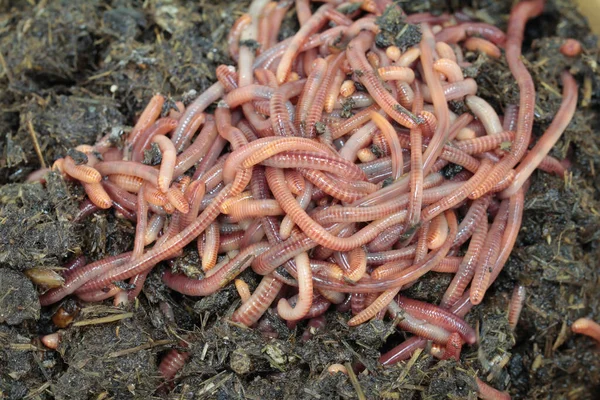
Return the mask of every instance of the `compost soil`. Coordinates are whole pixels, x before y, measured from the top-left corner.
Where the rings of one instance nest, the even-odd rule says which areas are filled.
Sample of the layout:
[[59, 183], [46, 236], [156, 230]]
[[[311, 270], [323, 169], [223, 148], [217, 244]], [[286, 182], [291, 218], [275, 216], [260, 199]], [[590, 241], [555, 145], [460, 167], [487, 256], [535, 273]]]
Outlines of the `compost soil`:
[[[600, 89], [597, 42], [585, 20], [568, 0], [549, 0], [543, 15], [528, 23], [523, 53], [537, 90], [534, 134], [539, 135], [548, 126], [560, 103], [560, 72], [569, 68], [581, 86], [578, 112], [551, 154], [571, 161], [570, 174], [564, 179], [536, 171], [527, 197], [523, 225], [515, 249], [502, 273], [482, 303], [466, 317], [479, 333], [479, 345], [464, 348], [460, 361], [438, 361], [424, 351], [393, 367], [381, 368], [377, 357], [406, 337], [389, 322], [375, 321], [352, 329], [345, 325], [349, 317], [332, 309], [326, 314], [327, 326], [305, 343], [299, 340], [307, 325], [301, 322], [293, 330], [268, 313], [276, 338], [266, 338], [257, 332], [230, 322], [227, 318], [240, 303], [232, 286], [205, 298], [185, 297], [164, 288], [158, 275], [164, 264], [152, 272], [138, 301], [125, 310], [102, 304], [84, 304], [74, 300], [41, 309], [36, 288], [23, 273], [32, 269], [55, 270], [82, 253], [91, 261], [132, 247], [134, 226], [111, 211], [99, 212], [80, 221], [77, 216], [82, 189], [50, 174], [46, 183], [23, 183], [29, 173], [56, 160], [78, 144], [92, 143], [109, 132], [118, 142], [130, 129], [140, 111], [155, 92], [188, 102], [215, 80], [214, 71], [219, 64], [231, 62], [224, 46], [230, 26], [247, 8], [247, 2], [156, 0], [64, 0], [50, 1], [0, 0], [0, 399], [329, 399], [378, 399], [475, 399], [475, 375], [519, 399], [595, 399], [600, 393], [600, 349], [590, 338], [571, 334], [569, 327], [579, 316], [600, 320], [599, 272], [600, 242]], [[518, 102], [518, 89], [504, 61], [468, 54], [473, 66], [465, 72], [477, 80], [481, 93], [497, 110]], [[399, 1], [408, 12], [457, 10], [505, 29], [511, 2], [484, 0]], [[418, 40], [419, 30], [405, 26], [391, 13], [380, 19], [380, 45], [393, 41], [402, 46]], [[187, 351], [192, 355], [173, 383], [165, 385], [156, 369], [161, 358], [171, 347]], [[409, 290], [410, 297], [437, 302], [449, 281], [447, 276], [432, 273]], [[512, 333], [505, 313], [514, 285], [524, 285], [528, 293], [520, 322]], [[580, 39], [584, 50], [582, 56], [568, 59], [557, 51], [565, 38]], [[38, 338], [72, 322], [65, 330], [58, 351], [47, 350]], [[366, 366], [362, 372], [349, 376], [325, 372], [330, 363]], [[190, 274], [197, 270], [197, 255], [189, 251], [173, 265]], [[299, 26], [290, 12], [282, 28], [281, 38], [293, 35]], [[242, 276], [254, 288], [257, 282], [250, 270]]]

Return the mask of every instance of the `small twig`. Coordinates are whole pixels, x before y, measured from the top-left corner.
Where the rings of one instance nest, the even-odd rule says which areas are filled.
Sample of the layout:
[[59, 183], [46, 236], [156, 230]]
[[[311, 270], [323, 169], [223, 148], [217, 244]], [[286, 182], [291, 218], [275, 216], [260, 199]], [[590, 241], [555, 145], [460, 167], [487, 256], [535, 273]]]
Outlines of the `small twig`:
[[51, 382], [45, 382], [45, 383], [40, 386], [40, 387], [29, 392], [28, 395], [23, 398], [23, 400], [25, 400], [36, 397], [40, 395], [47, 389], [51, 386]]
[[348, 362], [346, 362], [345, 365], [350, 380], [357, 394], [359, 400], [366, 400], [366, 397], [361, 387], [357, 377], [352, 368], [351, 364]]
[[12, 350], [19, 351], [36, 351], [40, 350], [39, 348], [29, 343], [11, 343], [7, 346]]
[[17, 288], [12, 287], [11, 286], [1, 298], [0, 296], [0, 303], [4, 303], [3, 302], [7, 296], [9, 296], [12, 292], [17, 291]]
[[397, 103], [394, 107], [395, 111], [397, 111], [405, 115], [411, 119], [415, 124], [420, 125], [424, 123], [425, 121], [422, 117], [414, 115], [413, 113], [401, 105]]
[[117, 315], [113, 315], [105, 317], [91, 319], [79, 321], [74, 323], [73, 326], [83, 326], [100, 324], [113, 322], [129, 318], [133, 316], [133, 312], [130, 312]]
[[32, 116], [28, 114], [28, 120], [27, 122], [28, 130], [32, 139], [34, 146], [34, 148], [39, 159], [42, 168], [46, 168], [46, 164], [42, 154], [40, 146], [37, 138], [37, 134], [34, 129], [32, 122]]
[[14, 79], [13, 78], [12, 74], [8, 66], [2, 53], [0, 51], [0, 64], [2, 67], [6, 75], [9, 82], [12, 83]]
[[155, 347], [177, 343], [178, 342], [174, 340], [170, 340], [164, 339], [166, 340], [160, 340], [143, 344], [135, 347], [119, 351], [108, 354], [107, 358], [114, 358], [134, 353]]
[[409, 361], [406, 365], [404, 369], [402, 371], [397, 380], [398, 383], [400, 383], [404, 380], [419, 357], [423, 350], [422, 348], [417, 348], [414, 352]]

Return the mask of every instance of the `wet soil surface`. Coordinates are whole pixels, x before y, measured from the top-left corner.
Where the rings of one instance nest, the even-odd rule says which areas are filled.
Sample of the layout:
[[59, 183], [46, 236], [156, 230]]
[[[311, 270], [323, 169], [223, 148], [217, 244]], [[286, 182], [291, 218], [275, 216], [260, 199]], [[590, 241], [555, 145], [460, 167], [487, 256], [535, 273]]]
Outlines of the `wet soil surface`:
[[[464, 349], [460, 361], [437, 361], [424, 350], [410, 361], [385, 369], [377, 364], [378, 355], [405, 338], [390, 322], [376, 321], [354, 329], [347, 328], [348, 315], [329, 310], [326, 327], [305, 344], [300, 339], [306, 323], [291, 329], [268, 315], [279, 338], [272, 340], [227, 320], [240, 301], [232, 286], [207, 298], [191, 298], [172, 293], [161, 284], [158, 266], [149, 278], [138, 302], [125, 311], [106, 304], [66, 303], [40, 309], [36, 288], [23, 273], [34, 268], [51, 273], [80, 254], [92, 260], [130, 249], [135, 226], [109, 212], [96, 213], [82, 222], [73, 222], [84, 192], [54, 175], [44, 184], [22, 184], [29, 173], [51, 163], [77, 144], [90, 143], [111, 132], [117, 138], [130, 129], [143, 106], [156, 91], [187, 102], [213, 82], [216, 65], [231, 62], [223, 46], [230, 26], [247, 9], [247, 3], [165, 0], [64, 0], [50, 1], [0, 0], [0, 399], [127, 399], [131, 398], [220, 399], [354, 399], [360, 389], [368, 399], [475, 399], [474, 375], [520, 399], [595, 399], [600, 391], [600, 349], [590, 338], [571, 334], [569, 325], [582, 315], [600, 321], [599, 271], [600, 249], [600, 114], [600, 87], [597, 41], [570, 1], [550, 0], [543, 15], [527, 25], [524, 54], [537, 88], [535, 135], [542, 134], [560, 104], [560, 72], [569, 68], [581, 86], [578, 111], [552, 155], [572, 161], [571, 173], [565, 180], [537, 172], [527, 196], [523, 226], [513, 255], [481, 306], [476, 307], [466, 319], [480, 334], [479, 345]], [[518, 101], [518, 91], [505, 62], [467, 54], [474, 66], [466, 72], [478, 81], [481, 94], [499, 110]], [[401, 2], [408, 12], [458, 10], [505, 29], [510, 2], [432, 0], [421, 2]], [[171, 386], [160, 381], [157, 364], [170, 348], [185, 349], [192, 355]], [[437, 302], [449, 281], [446, 276], [433, 274], [410, 290], [410, 297]], [[505, 314], [514, 285], [524, 285], [528, 292], [520, 322], [513, 334]], [[56, 352], [45, 349], [38, 338], [56, 330], [73, 319]], [[353, 379], [342, 374], [330, 375], [324, 370], [332, 363], [363, 364], [367, 368]], [[585, 52], [579, 58], [565, 58], [557, 50], [567, 36], [581, 40]], [[291, 14], [281, 30], [284, 37], [298, 29]], [[257, 281], [249, 270], [242, 276], [254, 289]], [[179, 262], [193, 268], [196, 261], [192, 254]], [[165, 318], [166, 305], [172, 306], [174, 319]], [[394, 33], [393, 21], [387, 21], [385, 32]], [[94, 323], [97, 318], [108, 318], [114, 322]]]

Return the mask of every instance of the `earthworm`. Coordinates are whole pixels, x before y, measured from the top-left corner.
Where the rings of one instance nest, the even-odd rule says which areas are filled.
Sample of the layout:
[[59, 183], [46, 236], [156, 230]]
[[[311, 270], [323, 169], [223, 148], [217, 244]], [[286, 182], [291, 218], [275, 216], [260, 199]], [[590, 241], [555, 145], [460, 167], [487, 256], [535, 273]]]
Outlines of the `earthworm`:
[[64, 172], [66, 173], [75, 179], [87, 184], [98, 183], [101, 181], [102, 177], [100, 173], [94, 168], [84, 164], [82, 165], [77, 165], [74, 160], [69, 156], [64, 157], [64, 165], [63, 163]]
[[448, 232], [448, 224], [446, 219], [443, 214], [439, 214], [431, 220], [428, 228], [428, 232], [426, 238], [426, 244], [428, 249], [434, 250], [440, 247], [446, 240]]
[[507, 224], [502, 240], [498, 257], [493, 267], [489, 281], [488, 288], [497, 278], [512, 251], [518, 235], [522, 220], [524, 205], [524, 188], [522, 188], [509, 198], [509, 204]]
[[421, 55], [421, 50], [417, 47], [412, 47], [407, 50], [403, 53], [402, 54], [396, 62], [395, 64], [402, 67], [408, 67], [412, 64], [417, 60], [418, 60]]
[[592, 338], [598, 342], [600, 342], [600, 325], [594, 321], [588, 318], [580, 318], [571, 324], [571, 329], [574, 333], [587, 335]]
[[456, 143], [457, 148], [468, 154], [479, 154], [499, 148], [502, 143], [510, 143], [514, 138], [514, 132], [510, 131], [504, 131], [499, 133], [475, 138], [471, 139], [461, 140]]
[[266, 166], [278, 168], [287, 168], [310, 169], [326, 172], [340, 176], [344, 176], [348, 180], [354, 180], [361, 181], [366, 178], [365, 174], [357, 165], [339, 157], [316, 152], [298, 151], [280, 153], [272, 156], [262, 161], [261, 164]]
[[526, 291], [525, 287], [521, 285], [517, 285], [514, 289], [509, 303], [508, 318], [508, 322], [510, 327], [514, 330], [518, 323], [521, 312], [525, 301]]
[[103, 187], [101, 183], [88, 183], [82, 182], [83, 187], [91, 202], [101, 209], [109, 209], [112, 205], [112, 201], [110, 197], [106, 192]]
[[[428, 174], [435, 160], [440, 154], [447, 139], [450, 125], [448, 107], [440, 82], [436, 77], [433, 70], [433, 48], [435, 45], [435, 40], [428, 26], [422, 24], [423, 37], [420, 43], [421, 57], [420, 57], [426, 83], [431, 91], [432, 100], [438, 122], [435, 132], [429, 145], [423, 156], [423, 173], [425, 177]], [[423, 91], [423, 96], [425, 99], [425, 94]], [[467, 82], [465, 81], [456, 83]]]
[[279, 170], [267, 168], [266, 174], [269, 185], [275, 197], [279, 202], [282, 208], [304, 232], [311, 232], [311, 238], [320, 244], [331, 249], [341, 251], [346, 251], [366, 243], [371, 240], [388, 225], [400, 222], [405, 218], [405, 213], [401, 212], [393, 214], [380, 222], [371, 224], [354, 235], [348, 238], [338, 238], [332, 235], [311, 218], [306, 213], [297, 203], [285, 185], [283, 173]]
[[212, 143], [215, 143], [217, 136], [216, 126], [213, 119], [204, 117], [204, 114], [200, 114], [192, 123], [191, 126], [196, 129], [201, 125], [203, 120], [204, 125], [194, 142], [181, 153], [177, 157], [175, 164], [173, 175], [175, 178], [179, 176], [201, 160], [208, 153]]
[[[338, 89], [335, 95], [337, 96], [338, 92], [342, 97], [346, 98], [352, 95], [356, 91], [356, 87], [354, 81], [352, 80], [344, 80], [338, 88]], [[332, 108], [328, 110], [326, 109], [327, 112], [331, 112], [333, 108], [333, 102], [332, 104]], [[344, 75], [340, 74], [343, 80]]]
[[192, 279], [182, 275], [174, 275], [168, 270], [163, 273], [163, 282], [169, 287], [181, 293], [193, 296], [204, 296], [214, 293], [226, 285], [236, 276], [249, 266], [253, 259], [258, 254], [268, 248], [268, 243], [262, 242], [251, 245], [243, 250], [235, 257], [226, 264], [211, 275], [200, 280]]
[[240, 279], [236, 279], [234, 282], [237, 291], [239, 295], [242, 302], [242, 304], [246, 302], [251, 298], [251, 294], [250, 289], [248, 285], [244, 280]]
[[381, 252], [372, 252], [366, 254], [367, 258], [367, 265], [380, 265], [399, 260], [408, 260], [414, 258], [416, 250], [416, 245], [410, 245], [400, 249], [396, 250], [392, 250]]
[[158, 178], [158, 187], [163, 193], [167, 193], [173, 177], [177, 154], [171, 140], [164, 136], [158, 135], [153, 137], [152, 142], [157, 144], [162, 154], [162, 158]]
[[394, 62], [398, 60], [402, 54], [400, 49], [396, 46], [395, 45], [391, 45], [386, 48], [386, 54], [390, 60]]
[[480, 167], [472, 178], [454, 192], [435, 203], [426, 207], [421, 214], [421, 219], [425, 221], [431, 220], [434, 216], [438, 215], [443, 211], [448, 209], [458, 204], [468, 197], [471, 191], [475, 188], [485, 179], [492, 168], [492, 163], [485, 159], [481, 163]]
[[[452, 61], [456, 63], [457, 61], [456, 55], [454, 51], [450, 45], [444, 42], [438, 41], [437, 41], [435, 45], [435, 50], [438, 55], [441, 59], [446, 59]], [[442, 61], [442, 63], [447, 63], [444, 61]], [[434, 64], [434, 69], [435, 67], [435, 62]], [[451, 68], [455, 69], [453, 66]]]
[[219, 204], [232, 194], [239, 190], [239, 186], [245, 185], [242, 183], [244, 178], [241, 178], [238, 184], [227, 185], [215, 198], [199, 217], [182, 231], [161, 246], [156, 246], [141, 257], [133, 261], [128, 262], [110, 271], [95, 281], [87, 286], [86, 290], [92, 290], [103, 287], [107, 283], [112, 281], [126, 279], [144, 271], [159, 262], [170, 257], [175, 254], [207, 228], [207, 226], [217, 217]]
[[510, 400], [511, 398], [508, 393], [499, 391], [490, 386], [477, 377], [475, 378], [479, 393], [478, 394], [481, 399], [486, 400]]
[[131, 258], [136, 258], [140, 256], [143, 252], [145, 244], [145, 239], [146, 231], [148, 224], [148, 205], [145, 199], [145, 190], [146, 186], [143, 184], [138, 193], [136, 214], [137, 218], [136, 225], [136, 232], [134, 242], [134, 247]]
[[102, 176], [111, 175], [115, 174], [136, 176], [145, 180], [156, 186], [158, 185], [158, 180], [159, 172], [153, 167], [136, 162], [130, 161], [118, 161], [104, 162], [105, 161], [97, 163], [95, 167]]
[[[466, 22], [461, 24], [445, 28], [434, 36], [437, 42], [454, 43], [462, 41], [471, 36], [478, 35], [496, 44], [501, 45], [507, 40], [507, 36], [510, 36], [510, 31], [508, 35], [507, 35], [495, 26], [484, 23], [470, 22]], [[506, 46], [508, 47], [508, 42]]]
[[504, 130], [496, 111], [483, 99], [474, 95], [470, 95], [465, 98], [466, 104], [484, 126], [487, 134], [491, 135], [499, 133]]
[[[425, 347], [427, 340], [418, 336], [415, 336], [405, 341], [380, 357], [380, 362], [384, 365], [391, 365], [403, 360], [408, 359], [416, 349]], [[450, 309], [449, 311], [461, 318], [473, 307], [469, 300], [469, 296], [463, 295]], [[395, 305], [391, 302], [391, 306]], [[397, 309], [399, 312], [399, 307]]]
[[262, 52], [271, 48], [275, 44], [277, 40], [277, 36], [280, 30], [281, 25], [286, 14], [291, 5], [294, 3], [293, 0], [285, 0], [278, 2], [275, 8], [271, 13], [268, 25], [269, 29], [266, 42], [264, 48]]
[[[540, 170], [550, 174], [553, 174], [559, 177], [564, 177], [564, 175], [567, 171], [567, 167], [564, 165], [567, 164], [568, 166], [568, 159], [566, 162], [565, 160], [561, 161], [553, 157], [549, 156], [545, 156], [540, 163], [537, 168]], [[514, 175], [516, 176], [516, 172]]]
[[232, 321], [241, 323], [247, 326], [251, 326], [258, 321], [258, 320], [268, 308], [275, 298], [283, 286], [283, 283], [271, 276], [268, 275], [263, 277], [261, 281], [256, 289], [248, 300], [243, 302], [242, 306], [236, 310], [232, 316]]
[[[346, 160], [354, 162], [356, 160], [358, 151], [374, 139], [374, 134], [378, 128], [374, 121], [371, 121], [354, 132], [346, 142], [341, 150], [340, 149], [339, 155]], [[371, 120], [373, 114], [371, 112]]]
[[247, 199], [234, 204], [229, 208], [228, 213], [234, 220], [239, 221], [243, 219], [257, 217], [282, 215], [283, 211], [277, 201], [273, 200], [255, 200]]
[[568, 57], [575, 57], [581, 54], [582, 50], [581, 44], [578, 40], [571, 38], [567, 38], [560, 47], [559, 50], [562, 54]]
[[440, 154], [440, 158], [444, 160], [448, 161], [454, 164], [461, 166], [465, 169], [473, 173], [477, 172], [480, 166], [480, 162], [475, 158], [465, 153], [460, 150], [450, 146], [444, 146]]
[[390, 301], [388, 308], [388, 312], [391, 318], [397, 319], [398, 317], [399, 321], [397, 324], [401, 329], [405, 330], [425, 339], [431, 340], [436, 343], [445, 345], [449, 341], [451, 333], [439, 326], [414, 317], [409, 313], [405, 312], [395, 301]]
[[147, 150], [155, 137], [165, 135], [176, 127], [178, 123], [177, 119], [169, 118], [160, 118], [140, 134], [138, 139], [133, 144], [133, 148], [131, 154], [131, 160], [137, 162], [142, 162], [144, 158], [144, 151]]
[[[313, 189], [313, 185], [309, 182], [305, 182], [304, 187], [297, 198], [298, 203], [300, 207], [306, 210], [309, 205], [312, 198]], [[286, 215], [283, 219], [281, 223], [280, 230], [280, 237], [284, 240], [290, 237], [292, 230], [295, 225], [293, 221], [290, 217]], [[299, 176], [302, 177], [302, 175]]]
[[73, 293], [89, 280], [98, 276], [109, 269], [122, 264], [130, 258], [132, 251], [115, 256], [108, 257], [75, 269], [66, 277], [65, 283], [61, 288], [52, 289], [40, 296], [40, 303], [44, 306], [52, 304], [57, 302], [68, 295]]
[[268, 49], [266, 47], [270, 30], [271, 29], [269, 25], [271, 18], [271, 16], [277, 6], [277, 2], [271, 1], [265, 5], [259, 17], [258, 24], [258, 31], [256, 40], [259, 45], [257, 52], [258, 54], [265, 49]]
[[[449, 339], [444, 348], [439, 345], [433, 343], [431, 350], [430, 349], [431, 354], [442, 360], [446, 360], [452, 358], [459, 362], [460, 357], [460, 353], [462, 348], [463, 342], [459, 334], [455, 332], [451, 334]], [[439, 353], [435, 353], [436, 349]]]
[[232, 182], [239, 167], [245, 168], [249, 168], [260, 163], [268, 158], [280, 153], [290, 151], [307, 151], [324, 153], [326, 155], [331, 153], [331, 149], [310, 139], [294, 137], [268, 137], [259, 139], [233, 151], [227, 158], [223, 167], [223, 181], [227, 183]]
[[76, 223], [80, 222], [86, 219], [90, 215], [101, 209], [89, 199], [85, 199], [79, 206], [79, 209], [72, 222]]
[[149, 221], [148, 220], [147, 228], [144, 234], [144, 245], [146, 246], [150, 244], [155, 241], [164, 225], [166, 218], [165, 216], [157, 214], [153, 214]]
[[204, 92], [194, 100], [191, 104], [187, 106], [185, 111], [178, 121], [177, 127], [173, 133], [171, 138], [178, 153], [183, 149], [184, 144], [184, 134], [188, 129], [189, 125], [194, 121], [197, 115], [201, 113], [211, 104], [224, 95], [224, 87], [218, 82], [211, 86]]
[[488, 223], [486, 218], [480, 218], [476, 224], [476, 228], [470, 240], [468, 249], [461, 263], [458, 271], [443, 296], [441, 303], [442, 307], [452, 306], [463, 293], [475, 273], [475, 268], [478, 262], [488, 231]]
[[413, 316], [434, 324], [450, 331], [459, 333], [465, 342], [472, 344], [476, 342], [476, 336], [475, 332], [466, 322], [450, 312], [434, 305], [428, 303], [415, 300], [401, 296], [396, 297], [397, 304]]
[[182, 352], [175, 349], [171, 349], [163, 358], [159, 364], [158, 369], [163, 378], [169, 381], [173, 379], [177, 373], [185, 364], [185, 363], [190, 356], [189, 352]]
[[187, 214], [189, 212], [190, 208], [189, 204], [185, 198], [181, 190], [175, 187], [172, 187], [167, 191], [166, 196], [169, 204], [179, 211], [183, 214]]
[[396, 66], [390, 65], [392, 66], [381, 67], [377, 69], [377, 73], [383, 81], [392, 80], [398, 80], [406, 82], [410, 84], [414, 81], [415, 77], [413, 70], [407, 67]]
[[434, 266], [438, 265], [447, 254], [451, 247], [457, 231], [457, 223], [455, 214], [451, 211], [445, 211], [447, 221], [448, 219], [449, 231], [447, 241], [437, 250], [431, 253], [422, 261], [404, 270], [399, 274], [391, 277], [387, 280], [383, 281], [377, 281], [369, 279], [364, 279], [351, 286], [341, 282], [332, 280], [323, 280], [316, 276], [315, 283], [317, 288], [320, 288], [345, 292], [369, 293], [375, 291], [382, 291], [398, 287], [404, 284], [414, 281], [431, 270]]
[[286, 182], [289, 188], [292, 193], [297, 195], [301, 193], [305, 190], [305, 186], [306, 182], [299, 171], [291, 169], [287, 169], [285, 172]]
[[278, 66], [276, 74], [279, 85], [280, 84], [284, 83], [290, 72], [291, 71], [292, 63], [296, 57], [302, 45], [308, 38], [311, 34], [315, 32], [323, 26], [328, 18], [326, 12], [333, 6], [330, 4], [324, 4], [309, 18], [305, 22], [285, 49]]
[[321, 119], [323, 110], [328, 92], [339, 70], [340, 65], [345, 59], [345, 53], [343, 52], [336, 56], [331, 56], [327, 58], [327, 70], [313, 98], [309, 100], [309, 96], [304, 97], [306, 102], [311, 102], [310, 107], [306, 110], [300, 107], [300, 103], [295, 107], [300, 109], [294, 117], [300, 122], [299, 131], [301, 136], [310, 137], [316, 137], [318, 133], [316, 126]]
[[515, 136], [510, 152], [495, 166], [486, 179], [473, 193], [473, 198], [477, 198], [486, 193], [507, 174], [510, 169], [514, 167], [525, 154], [530, 141], [534, 115], [535, 89], [532, 78], [520, 57], [526, 21], [535, 17], [543, 11], [545, 0], [534, 0], [518, 3], [510, 13], [506, 43], [506, 58], [510, 69], [517, 82], [520, 91], [519, 114]]
[[351, 117], [342, 121], [331, 128], [331, 134], [333, 139], [337, 139], [341, 137], [355, 129], [363, 125], [371, 119], [371, 112], [375, 111], [379, 108], [377, 105], [373, 105], [358, 112]]
[[475, 37], [471, 37], [466, 40], [465, 41], [464, 45], [467, 50], [473, 51], [477, 51], [485, 54], [493, 58], [497, 59], [501, 57], [501, 52], [499, 48], [492, 42], [488, 40], [481, 38]]
[[206, 272], [212, 269], [215, 265], [217, 260], [220, 243], [220, 239], [219, 224], [216, 222], [214, 222], [209, 225], [204, 234], [205, 238], [203, 249], [201, 256], [201, 263], [203, 271]]
[[499, 254], [502, 237], [506, 228], [508, 216], [509, 201], [506, 200], [501, 203], [500, 208], [488, 232], [483, 247], [484, 250], [480, 254], [476, 265], [470, 292], [471, 294], [471, 302], [476, 305], [480, 303], [487, 288], [491, 273], [492, 267], [495, 263]]
[[138, 142], [139, 136], [159, 117], [163, 107], [165, 99], [161, 94], [157, 94], [152, 97], [142, 113], [139, 118], [137, 122], [128, 136], [127, 141], [130, 144]]
[[385, 117], [376, 112], [372, 112], [371, 115], [372, 120], [385, 136], [389, 144], [391, 150], [392, 170], [392, 179], [397, 180], [403, 173], [403, 167], [402, 148], [398, 138], [398, 136], [393, 127]]
[[309, 260], [307, 253], [304, 252], [294, 257], [294, 261], [296, 265], [299, 292], [296, 304], [293, 308], [285, 298], [280, 299], [277, 305], [277, 311], [280, 317], [286, 320], [298, 320], [303, 318], [306, 316], [312, 305], [313, 299], [313, 294], [312, 273]]
[[296, 132], [302, 137], [314, 137], [307, 132], [312, 128], [307, 125], [308, 121], [307, 117], [312, 104], [315, 100], [317, 93], [322, 86], [327, 86], [327, 82], [325, 82], [327, 74], [328, 64], [326, 60], [322, 58], [317, 58], [314, 63], [313, 69], [309, 74], [297, 104], [294, 122]]
[[[471, 78], [466, 78], [466, 79], [454, 82], [441, 84], [445, 101], [460, 100], [466, 96], [475, 94], [477, 91], [477, 83]], [[433, 98], [431, 90], [427, 85], [421, 84], [420, 88], [423, 94], [424, 100], [430, 103], [433, 102]]]
[[[449, 82], [456, 82], [464, 80], [463, 74], [461, 69], [458, 65], [455, 60], [450, 59], [446, 58], [440, 58], [433, 63], [434, 70], [443, 74]], [[437, 50], [438, 46], [441, 42], [438, 42], [436, 45]]]
[[143, 179], [135, 176], [130, 175], [118, 174], [113, 174], [108, 177], [108, 181], [104, 181], [103, 184], [106, 182], [112, 187], [116, 185], [121, 191], [124, 190], [131, 193], [137, 193], [141, 187], [144, 181]]
[[111, 284], [108, 288], [89, 292], [81, 293], [76, 294], [78, 298], [82, 301], [87, 302], [100, 302], [115, 296], [122, 292], [120, 288], [116, 286]]
[[561, 104], [551, 124], [533, 148], [524, 156], [516, 170], [516, 176], [509, 188], [500, 193], [501, 198], [508, 197], [514, 194], [525, 182], [542, 161], [561, 136], [573, 117], [577, 105], [578, 89], [577, 83], [570, 73], [566, 71], [561, 74], [563, 85], [563, 96]]
[[374, 40], [374, 35], [363, 30], [357, 37], [350, 42], [348, 52], [348, 59], [355, 72], [359, 71], [359, 79], [377, 103], [390, 117], [403, 126], [410, 128], [414, 128], [417, 124], [414, 118], [408, 115], [410, 113], [396, 101], [392, 95], [385, 89], [377, 77], [376, 73], [368, 62], [365, 56], [365, 52]]

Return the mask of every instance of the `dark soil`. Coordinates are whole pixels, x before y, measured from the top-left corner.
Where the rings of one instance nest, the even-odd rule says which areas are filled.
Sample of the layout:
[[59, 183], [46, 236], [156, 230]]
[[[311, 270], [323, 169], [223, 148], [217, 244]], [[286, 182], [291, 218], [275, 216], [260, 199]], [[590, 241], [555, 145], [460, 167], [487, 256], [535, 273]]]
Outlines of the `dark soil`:
[[[93, 260], [131, 248], [134, 226], [109, 212], [98, 213], [81, 222], [74, 222], [83, 193], [80, 188], [52, 175], [45, 185], [22, 183], [30, 172], [51, 163], [77, 144], [90, 143], [111, 132], [116, 140], [130, 129], [144, 104], [156, 91], [187, 102], [211, 83], [217, 65], [230, 62], [223, 45], [230, 26], [246, 9], [248, 3], [170, 0], [60, 0], [52, 1], [0, 0], [0, 287], [0, 399], [104, 399], [153, 398], [192, 399], [353, 399], [361, 389], [368, 399], [475, 399], [474, 375], [520, 399], [594, 399], [600, 396], [600, 355], [597, 343], [586, 337], [571, 334], [569, 327], [575, 319], [585, 316], [600, 321], [599, 271], [600, 249], [600, 132], [600, 82], [597, 40], [569, 0], [549, 0], [543, 15], [528, 24], [524, 52], [527, 65], [534, 76], [537, 92], [535, 135], [544, 132], [560, 103], [560, 72], [569, 68], [581, 86], [578, 112], [552, 155], [572, 161], [571, 175], [565, 180], [537, 172], [527, 196], [523, 226], [513, 255], [481, 306], [475, 307], [466, 320], [480, 332], [480, 345], [464, 349], [460, 362], [438, 362], [424, 351], [410, 361], [385, 370], [377, 364], [378, 355], [405, 337], [388, 322], [377, 321], [351, 330], [345, 323], [349, 317], [331, 309], [327, 314], [327, 327], [304, 344], [300, 339], [306, 323], [292, 330], [269, 315], [279, 339], [269, 339], [227, 320], [240, 301], [232, 286], [208, 298], [189, 298], [165, 289], [156, 271], [150, 276], [139, 301], [128, 310], [73, 302], [40, 309], [36, 289], [22, 272], [32, 268], [56, 270], [79, 254]], [[518, 101], [518, 91], [505, 62], [468, 54], [474, 66], [467, 72], [479, 82], [481, 94], [498, 109]], [[411, 13], [425, 10], [454, 11], [466, 6], [465, 13], [505, 28], [510, 2], [485, 0], [400, 2]], [[192, 355], [172, 386], [162, 384], [156, 367], [162, 356], [173, 347], [185, 348]], [[528, 289], [521, 320], [514, 334], [509, 330], [505, 312], [513, 288], [518, 282]], [[411, 297], [437, 302], [449, 279], [434, 274], [410, 290]], [[56, 312], [74, 317], [75, 324], [64, 330], [59, 351], [47, 351], [38, 337], [58, 330], [51, 318]], [[367, 366], [355, 379], [323, 372], [333, 362]], [[564, 38], [579, 38], [585, 50], [581, 57], [567, 58], [557, 52]], [[381, 41], [396, 40], [399, 27], [382, 20], [386, 24]], [[192, 253], [177, 262], [180, 269], [195, 270], [197, 261]], [[290, 14], [281, 35], [290, 36], [297, 26]], [[117, 321], [87, 325], [83, 324], [105, 316]], [[418, 39], [418, 30], [408, 30], [407, 44]], [[243, 279], [255, 286], [256, 280], [248, 270]], [[36, 155], [33, 137], [38, 141], [43, 161]], [[164, 317], [170, 305], [175, 320]]]

